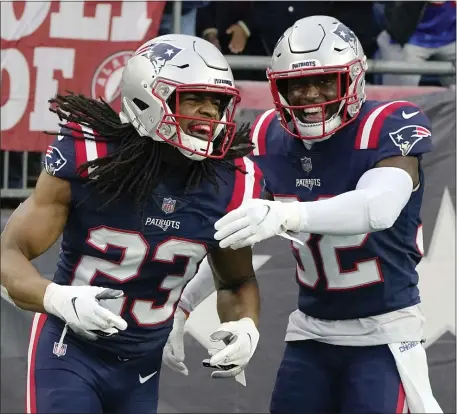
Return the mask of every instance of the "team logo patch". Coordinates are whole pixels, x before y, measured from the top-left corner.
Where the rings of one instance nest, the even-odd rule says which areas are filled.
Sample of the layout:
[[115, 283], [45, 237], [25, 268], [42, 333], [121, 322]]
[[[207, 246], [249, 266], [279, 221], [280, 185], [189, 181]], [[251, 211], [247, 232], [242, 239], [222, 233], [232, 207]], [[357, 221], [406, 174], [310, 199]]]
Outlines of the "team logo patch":
[[301, 160], [302, 167], [304, 171], [304, 172], [308, 173], [311, 172], [312, 168], [312, 163], [311, 158], [307, 157], [302, 157]]
[[336, 28], [333, 32], [334, 33], [344, 41], [348, 43], [355, 53], [356, 54], [358, 53], [357, 46], [357, 39], [353, 31], [351, 31], [348, 27], [341, 23], [339, 23]]
[[55, 175], [56, 172], [60, 170], [66, 165], [67, 161], [62, 154], [59, 149], [53, 146], [49, 146], [46, 151], [45, 158], [45, 167], [46, 171], [50, 174]]
[[59, 344], [58, 342], [54, 342], [53, 350], [53, 354], [54, 354], [59, 357], [65, 355], [67, 350], [67, 344], [62, 344], [59, 348]]
[[163, 201], [162, 206], [161, 208], [164, 213], [169, 214], [173, 213], [175, 210], [176, 202], [177, 201], [171, 198], [164, 198]]
[[106, 57], [96, 70], [92, 80], [91, 91], [91, 95], [93, 99], [103, 98], [107, 103], [111, 103], [119, 97], [120, 93], [120, 85], [122, 76], [122, 72], [128, 61], [134, 52], [132, 51], [122, 51]]
[[426, 137], [431, 136], [431, 131], [426, 128], [422, 126], [414, 125], [410, 125], [403, 127], [394, 132], [388, 133], [392, 141], [400, 150], [403, 156], [408, 155], [414, 146], [421, 140]]
[[136, 52], [134, 56], [140, 55], [146, 57], [150, 60], [153, 65], [155, 72], [156, 77], [168, 61], [172, 60], [176, 56], [184, 49], [179, 48], [167, 43], [153, 43], [144, 46]]

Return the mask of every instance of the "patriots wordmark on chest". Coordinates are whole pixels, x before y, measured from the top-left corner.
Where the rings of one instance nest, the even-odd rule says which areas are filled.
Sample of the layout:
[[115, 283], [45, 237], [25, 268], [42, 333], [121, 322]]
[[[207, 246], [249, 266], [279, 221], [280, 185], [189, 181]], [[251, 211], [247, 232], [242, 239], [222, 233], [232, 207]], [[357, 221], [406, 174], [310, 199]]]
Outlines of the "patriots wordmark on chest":
[[312, 187], [320, 187], [321, 185], [321, 179], [317, 178], [306, 178], [302, 179], [296, 179], [296, 187], [305, 187], [309, 189], [310, 191], [314, 188]]
[[163, 230], [163, 231], [167, 231], [170, 227], [176, 230], [180, 230], [180, 221], [163, 219], [161, 218], [147, 217], [146, 221], [145, 222], [145, 226], [154, 226], [159, 228]]

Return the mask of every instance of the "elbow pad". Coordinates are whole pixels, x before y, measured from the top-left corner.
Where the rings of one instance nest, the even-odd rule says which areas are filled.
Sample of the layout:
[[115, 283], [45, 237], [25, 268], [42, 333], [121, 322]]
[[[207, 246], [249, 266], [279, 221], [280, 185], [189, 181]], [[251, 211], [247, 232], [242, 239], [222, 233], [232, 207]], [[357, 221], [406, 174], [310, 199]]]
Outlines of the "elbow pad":
[[371, 169], [364, 173], [357, 184], [356, 191], [362, 191], [366, 201], [366, 211], [370, 228], [374, 231], [380, 231], [392, 227], [403, 209], [409, 200], [413, 189], [413, 182], [411, 176], [405, 171], [399, 168], [391, 167], [380, 167]]

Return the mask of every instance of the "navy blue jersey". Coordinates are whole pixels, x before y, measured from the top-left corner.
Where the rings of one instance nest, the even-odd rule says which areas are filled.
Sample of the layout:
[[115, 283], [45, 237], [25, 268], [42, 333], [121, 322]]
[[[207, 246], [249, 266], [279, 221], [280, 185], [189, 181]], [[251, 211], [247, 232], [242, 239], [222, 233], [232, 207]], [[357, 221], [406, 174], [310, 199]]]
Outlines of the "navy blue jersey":
[[[421, 259], [422, 237], [420, 211], [423, 193], [423, 174], [421, 169], [420, 174], [421, 185], [414, 191], [393, 227], [383, 231], [346, 237], [314, 234], [301, 234], [300, 238], [305, 242], [305, 247], [292, 242], [292, 252], [297, 262], [296, 275], [300, 287], [299, 308], [303, 313], [316, 318], [332, 320], [360, 318], [376, 315], [407, 307], [420, 302], [416, 267]], [[420, 160], [421, 154], [431, 151], [430, 122], [419, 108], [407, 101], [391, 102], [367, 101], [356, 119], [327, 140], [316, 143], [309, 149], [282, 128], [272, 109], [260, 116], [253, 129], [253, 140], [257, 147], [254, 153], [254, 159], [264, 173], [267, 190], [279, 201], [313, 201], [338, 195], [355, 189], [361, 176], [384, 158], [399, 156], [417, 156]]]
[[77, 172], [79, 166], [88, 160], [104, 156], [114, 149], [110, 144], [85, 138], [83, 133], [72, 132], [73, 137], [61, 135], [47, 148], [45, 167], [48, 173], [70, 182], [72, 198], [69, 216], [64, 229], [60, 255], [53, 282], [63, 285], [93, 285], [124, 290], [124, 297], [116, 300], [105, 301], [104, 305], [124, 318], [128, 324], [128, 329], [111, 339], [99, 339], [95, 344], [126, 358], [138, 356], [164, 344], [172, 326], [174, 312], [184, 286], [196, 273], [201, 262], [211, 248], [217, 248], [217, 242], [214, 238], [214, 223], [229, 211], [239, 206], [244, 199], [260, 197], [263, 179], [259, 168], [247, 158], [238, 159], [234, 162], [248, 173], [230, 170], [223, 166], [217, 167], [218, 192], [211, 183], [202, 183], [200, 187], [185, 193], [183, 186], [166, 177], [144, 203], [136, 207], [127, 194], [104, 210], [99, 209], [105, 200], [88, 183], [88, 179]]

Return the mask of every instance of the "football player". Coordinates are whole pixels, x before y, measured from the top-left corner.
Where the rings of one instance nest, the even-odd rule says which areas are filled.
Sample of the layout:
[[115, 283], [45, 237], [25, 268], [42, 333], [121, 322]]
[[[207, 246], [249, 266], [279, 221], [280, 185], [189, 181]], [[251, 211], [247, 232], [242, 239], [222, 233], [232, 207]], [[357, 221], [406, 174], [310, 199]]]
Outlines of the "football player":
[[[420, 215], [424, 184], [421, 156], [431, 150], [431, 124], [421, 109], [407, 101], [367, 101], [365, 90], [366, 57], [355, 34], [338, 20], [327, 16], [312, 16], [298, 21], [284, 33], [276, 45], [267, 74], [275, 107], [259, 116], [253, 129], [254, 157], [264, 174], [270, 200], [248, 200], [217, 222], [215, 238], [220, 240], [220, 247], [244, 248], [276, 235], [291, 239], [292, 253], [296, 261], [296, 276], [299, 289], [298, 309], [290, 315], [286, 338], [287, 345], [277, 376], [270, 407], [272, 413], [354, 412], [359, 413], [400, 412], [442, 412], [431, 391], [423, 342], [424, 336], [416, 267], [422, 256], [422, 231]], [[192, 310], [203, 298], [196, 294], [196, 284], [204, 292], [209, 292], [208, 282], [196, 279], [183, 296], [182, 307]], [[180, 348], [181, 344], [173, 333], [170, 337]]]
[[[240, 98], [227, 62], [217, 48], [200, 38], [182, 35], [168, 35], [148, 41], [132, 55], [123, 71], [121, 89], [122, 110], [119, 115], [107, 103], [71, 94], [51, 99], [52, 109], [64, 122], [58, 136], [46, 151], [45, 166], [33, 193], [12, 215], [2, 235], [1, 252], [1, 282], [14, 304], [23, 309], [35, 312], [28, 355], [27, 413], [157, 413], [158, 389], [163, 348], [172, 327], [174, 313], [183, 288], [195, 274], [201, 261], [208, 255], [214, 272], [221, 326], [212, 336], [213, 341], [223, 341], [227, 346], [211, 357], [209, 364], [217, 368], [211, 375], [215, 378], [235, 376], [242, 371], [255, 351], [259, 337], [258, 329], [259, 295], [253, 268], [251, 247], [236, 250], [220, 248], [214, 238], [214, 222], [251, 197], [259, 197], [263, 187], [261, 171], [244, 155], [251, 150], [248, 128], [244, 127], [237, 133], [233, 117]], [[63, 234], [61, 250], [53, 282], [38, 274], [31, 261], [45, 252]]]

